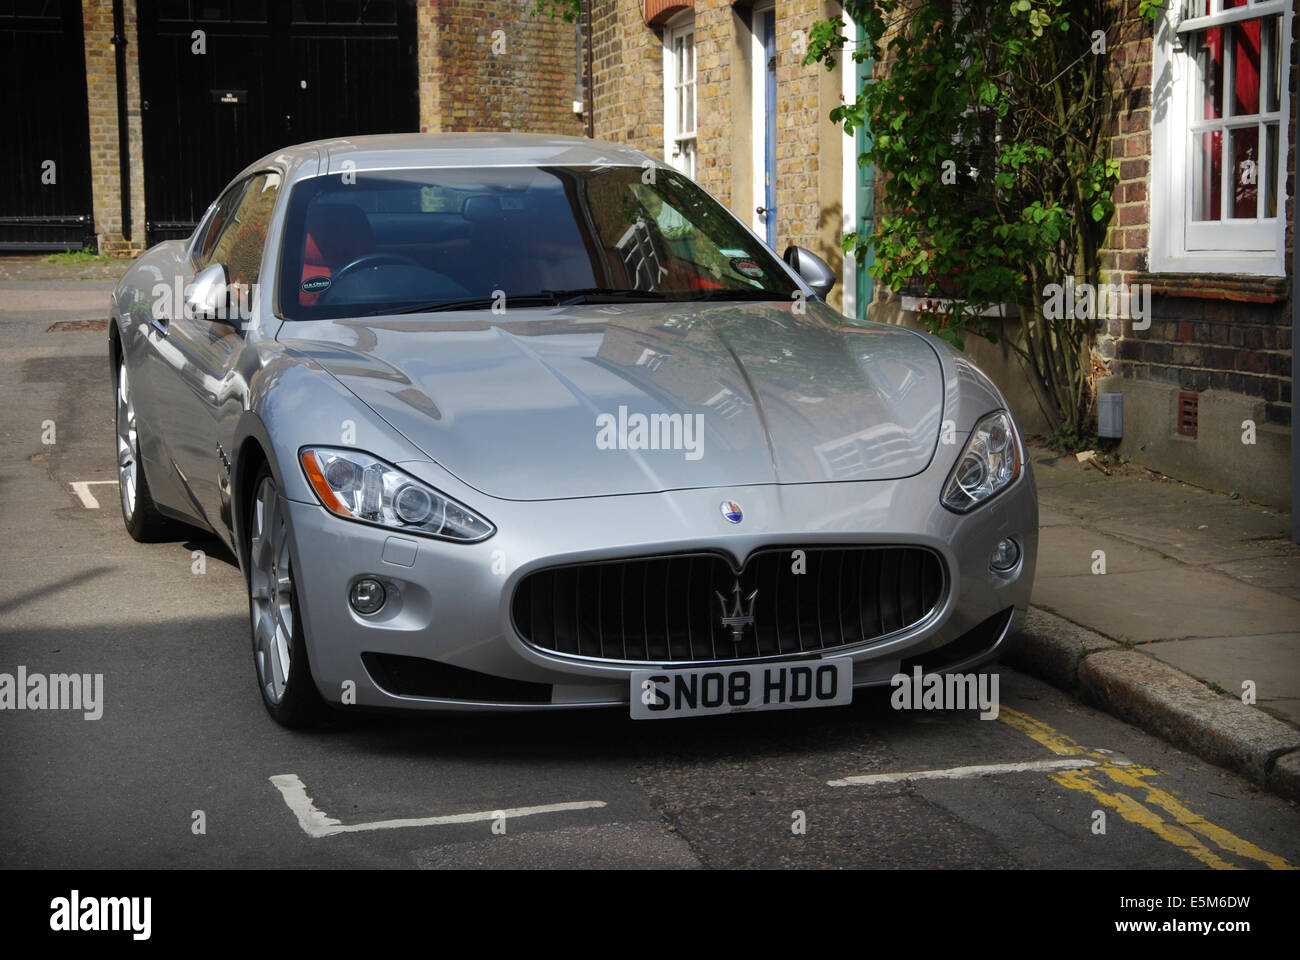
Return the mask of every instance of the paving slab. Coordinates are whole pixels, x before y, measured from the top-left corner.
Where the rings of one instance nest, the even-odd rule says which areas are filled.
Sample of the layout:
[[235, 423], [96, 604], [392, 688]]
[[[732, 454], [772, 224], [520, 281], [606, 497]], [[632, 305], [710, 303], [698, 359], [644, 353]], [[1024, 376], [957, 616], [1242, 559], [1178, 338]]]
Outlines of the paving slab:
[[1224, 503], [1199, 502], [1182, 504], [1146, 505], [1141, 509], [1095, 517], [1091, 524], [1099, 530], [1157, 550], [1190, 565], [1207, 565], [1234, 560], [1259, 558], [1262, 543], [1270, 543], [1274, 552], [1281, 554], [1292, 553], [1289, 544], [1289, 520], [1273, 513], [1228, 502]]
[[1300, 724], [1300, 699], [1294, 696], [1300, 688], [1300, 632], [1254, 636], [1210, 637], [1141, 645], [1141, 650], [1202, 680], [1214, 682], [1234, 696], [1240, 696], [1245, 681], [1254, 682], [1257, 702], [1285, 715], [1291, 722]]
[[1038, 560], [1035, 578], [1069, 576], [1093, 576], [1094, 552], [1101, 549], [1104, 553], [1106, 575], [1164, 569], [1168, 564], [1168, 558], [1155, 551], [1139, 547], [1080, 525], [1076, 522], [1043, 528], [1040, 523]]
[[1293, 545], [1286, 543], [1280, 549], [1288, 551], [1280, 554], [1276, 552], [1279, 548], [1277, 544], [1272, 542], [1256, 544], [1261, 552], [1257, 557], [1214, 564], [1213, 569], [1226, 575], [1300, 601], [1300, 556], [1291, 552]]
[[1300, 622], [1300, 602], [1233, 579], [1222, 574], [1169, 562], [1164, 568], [1128, 573], [1097, 575], [1035, 577], [1032, 601], [1112, 638], [1141, 642], [1192, 637], [1233, 637], [1292, 632]]

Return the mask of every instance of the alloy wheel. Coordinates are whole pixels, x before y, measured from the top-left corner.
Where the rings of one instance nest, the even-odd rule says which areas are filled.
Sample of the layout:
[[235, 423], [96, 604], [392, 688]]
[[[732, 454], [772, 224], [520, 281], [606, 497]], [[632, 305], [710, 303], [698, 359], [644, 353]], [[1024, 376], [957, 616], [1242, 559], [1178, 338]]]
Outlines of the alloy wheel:
[[250, 563], [250, 605], [255, 656], [259, 682], [269, 702], [278, 704], [283, 697], [289, 679], [294, 649], [295, 623], [288, 526], [274, 480], [269, 475], [260, 482], [251, 514]]
[[130, 390], [127, 368], [124, 360], [119, 368], [116, 411], [117, 455], [120, 494], [125, 518], [129, 523], [136, 509], [138, 490], [139, 457], [135, 410]]

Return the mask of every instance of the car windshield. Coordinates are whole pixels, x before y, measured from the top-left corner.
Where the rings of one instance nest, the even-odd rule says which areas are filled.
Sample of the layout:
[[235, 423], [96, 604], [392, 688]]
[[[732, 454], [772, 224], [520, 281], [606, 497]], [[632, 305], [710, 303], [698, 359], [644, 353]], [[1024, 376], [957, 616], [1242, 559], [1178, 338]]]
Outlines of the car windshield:
[[289, 203], [280, 275], [280, 310], [289, 319], [317, 319], [458, 308], [479, 309], [592, 302], [792, 299], [797, 287], [769, 249], [748, 232], [716, 201], [676, 171], [635, 166], [569, 167], [524, 166], [352, 172], [315, 177], [296, 186]]

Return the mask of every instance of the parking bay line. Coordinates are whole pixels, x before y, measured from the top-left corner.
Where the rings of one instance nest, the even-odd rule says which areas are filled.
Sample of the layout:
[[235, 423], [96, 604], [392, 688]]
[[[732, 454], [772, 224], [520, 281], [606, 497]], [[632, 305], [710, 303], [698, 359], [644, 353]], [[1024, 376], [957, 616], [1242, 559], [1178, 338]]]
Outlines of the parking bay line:
[[1097, 761], [1086, 758], [1065, 758], [1061, 759], [962, 766], [942, 769], [852, 776], [826, 782], [828, 786], [834, 787], [883, 784], [925, 780], [960, 779], [1046, 770], [1078, 769], [1095, 765]]
[[305, 786], [296, 774], [282, 774], [268, 778], [280, 791], [288, 807], [294, 814], [305, 833], [314, 838], [350, 833], [399, 828], [468, 823], [577, 810], [602, 808], [606, 806], [605, 801], [575, 801], [488, 811], [479, 811], [430, 817], [397, 819], [353, 824], [344, 824], [318, 808], [307, 793]]
[[94, 480], [92, 481], [73, 481], [69, 484], [81, 502], [82, 506], [87, 509], [100, 509], [100, 504], [91, 492], [89, 486], [99, 484], [117, 484], [118, 480]]

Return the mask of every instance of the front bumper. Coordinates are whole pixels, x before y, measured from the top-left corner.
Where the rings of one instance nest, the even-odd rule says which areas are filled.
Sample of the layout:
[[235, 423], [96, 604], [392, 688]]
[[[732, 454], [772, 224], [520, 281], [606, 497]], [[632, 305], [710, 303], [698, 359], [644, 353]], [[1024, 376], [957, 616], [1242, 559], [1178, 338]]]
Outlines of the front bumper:
[[[775, 546], [796, 548], [837, 544], [910, 544], [930, 547], [944, 557], [949, 588], [933, 615], [910, 629], [879, 640], [820, 654], [853, 659], [855, 686], [886, 685], [905, 660], [964, 670], [992, 658], [1009, 626], [1008, 611], [1023, 612], [1029, 601], [1037, 550], [1037, 499], [1029, 466], [1011, 487], [969, 514], [958, 515], [938, 505], [940, 470], [896, 481], [748, 486], [555, 501], [505, 501], [449, 487], [435, 466], [406, 463], [401, 467], [470, 504], [497, 525], [498, 533], [480, 544], [457, 544], [403, 534], [336, 518], [318, 504], [289, 501], [295, 577], [313, 674], [322, 696], [336, 704], [351, 690], [359, 707], [443, 710], [517, 710], [628, 705], [631, 670], [664, 664], [617, 664], [556, 654], [529, 645], [513, 630], [510, 607], [515, 586], [529, 572], [552, 565], [705, 550], [731, 555], [739, 567], [754, 550]], [[411, 695], [380, 663], [390, 657], [415, 658], [452, 668], [443, 695]], [[383, 580], [390, 598], [379, 614], [363, 618], [347, 601], [350, 586], [363, 575]], [[989, 569], [989, 554], [1000, 538], [1015, 537], [1021, 548], [1020, 564], [1004, 575]], [[735, 525], [724, 519], [718, 505], [728, 499], [743, 503], [744, 521]], [[970, 653], [972, 632], [995, 625], [990, 642]], [[935, 649], [949, 644], [961, 655], [951, 664]], [[473, 675], [508, 682], [475, 686]]]

